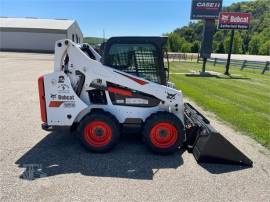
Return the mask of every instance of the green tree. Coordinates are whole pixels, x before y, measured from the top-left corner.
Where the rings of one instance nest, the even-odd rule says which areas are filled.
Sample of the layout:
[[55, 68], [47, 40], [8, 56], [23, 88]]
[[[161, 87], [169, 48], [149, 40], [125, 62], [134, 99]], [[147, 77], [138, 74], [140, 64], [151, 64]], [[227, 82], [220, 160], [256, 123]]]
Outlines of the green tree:
[[259, 50], [259, 54], [264, 55], [269, 55], [270, 57], [270, 40], [267, 41], [260, 46]]
[[167, 46], [170, 51], [175, 52], [191, 52], [192, 43], [187, 42], [184, 38], [179, 36], [180, 35], [175, 32], [173, 32], [168, 35], [168, 42]]
[[92, 45], [104, 43], [102, 42], [107, 41], [102, 38], [94, 37], [84, 37], [84, 43], [87, 43]]
[[191, 46], [191, 52], [193, 53], [197, 53], [199, 51], [200, 47], [200, 41], [194, 41]]
[[[232, 51], [233, 54], [240, 54], [242, 53], [242, 49], [243, 39], [241, 37], [240, 33], [237, 31], [235, 31], [233, 42], [233, 46]], [[225, 37], [224, 44], [226, 53], [228, 53], [229, 49], [230, 39], [230, 34], [231, 33], [227, 34], [226, 39]]]
[[186, 53], [187, 53], [191, 52], [191, 46], [193, 45], [185, 41], [182, 45], [181, 50], [181, 52]]
[[222, 42], [218, 43], [217, 49], [214, 51], [217, 53], [225, 53], [224, 44], [225, 43]]
[[261, 40], [259, 35], [254, 35], [251, 39], [249, 43], [248, 49], [250, 54], [255, 54], [253, 55], [259, 54], [259, 49], [261, 45]]
[[219, 42], [224, 40], [224, 31], [218, 30], [220, 31], [217, 31], [214, 35], [213, 40]]
[[169, 50], [173, 52], [177, 52], [181, 50], [182, 39], [179, 35], [175, 33], [171, 33], [170, 35], [169, 33], [168, 40], [168, 44]]
[[[250, 30], [245, 30], [237, 31], [234, 41], [233, 53], [256, 54], [270, 54], [267, 51], [268, 42], [270, 39], [270, 5], [269, 0], [254, 0], [252, 1], [247, 1], [235, 3], [227, 7], [222, 8], [225, 11], [233, 11], [248, 12], [252, 13], [252, 17], [250, 26]], [[181, 44], [178, 39], [176, 45], [177, 47], [177, 51], [182, 51], [182, 45], [185, 41], [189, 43], [189, 45], [184, 45], [184, 49], [188, 49], [188, 46], [192, 45], [190, 48], [193, 53], [197, 48], [197, 44], [194, 43], [198, 40], [200, 45], [202, 39], [203, 21], [198, 21], [196, 22], [192, 22], [187, 26], [180, 28], [176, 29], [172, 32], [177, 34], [181, 39]], [[213, 52], [223, 53], [228, 51], [229, 43], [229, 30], [218, 30], [215, 34], [213, 40]]]
[[270, 32], [270, 27], [263, 29], [263, 31], [259, 33], [256, 32], [252, 37], [249, 43], [249, 52], [250, 54], [254, 54], [269, 55], [269, 50]]

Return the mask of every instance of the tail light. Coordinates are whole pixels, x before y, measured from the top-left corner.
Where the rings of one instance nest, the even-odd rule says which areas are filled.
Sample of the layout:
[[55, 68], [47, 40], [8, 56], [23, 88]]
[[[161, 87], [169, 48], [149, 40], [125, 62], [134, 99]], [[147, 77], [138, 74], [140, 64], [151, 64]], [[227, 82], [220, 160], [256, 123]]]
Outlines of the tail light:
[[41, 76], [38, 78], [38, 82], [39, 96], [40, 106], [41, 118], [42, 122], [46, 123], [47, 121], [46, 106], [45, 96], [44, 83], [44, 78], [45, 77]]

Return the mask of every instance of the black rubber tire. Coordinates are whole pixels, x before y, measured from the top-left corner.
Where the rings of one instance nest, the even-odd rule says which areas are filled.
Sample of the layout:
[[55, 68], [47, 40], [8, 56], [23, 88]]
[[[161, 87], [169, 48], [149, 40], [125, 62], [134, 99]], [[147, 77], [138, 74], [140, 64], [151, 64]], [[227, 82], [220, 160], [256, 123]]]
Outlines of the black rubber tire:
[[[153, 114], [148, 118], [146, 119], [145, 124], [143, 130], [143, 138], [146, 145], [147, 145], [149, 149], [155, 153], [162, 154], [170, 154], [174, 152], [183, 145], [183, 143], [185, 139], [185, 134], [184, 127], [181, 121], [178, 117], [171, 113], [167, 112], [158, 112]], [[151, 129], [157, 124], [163, 122], [164, 122], [174, 126], [176, 128], [177, 132], [177, 138], [174, 144], [166, 148], [162, 148], [158, 147], [152, 142], [150, 136]]]
[[[118, 143], [120, 135], [120, 130], [119, 123], [117, 120], [111, 113], [102, 111], [96, 111], [92, 112], [84, 118], [83, 119], [80, 123], [78, 127], [78, 133], [80, 140], [85, 148], [90, 151], [100, 153], [108, 152], [109, 151]], [[98, 146], [92, 145], [86, 140], [84, 131], [86, 126], [92, 122], [97, 121], [106, 123], [110, 129], [111, 131], [111, 137], [109, 141], [106, 145]]]

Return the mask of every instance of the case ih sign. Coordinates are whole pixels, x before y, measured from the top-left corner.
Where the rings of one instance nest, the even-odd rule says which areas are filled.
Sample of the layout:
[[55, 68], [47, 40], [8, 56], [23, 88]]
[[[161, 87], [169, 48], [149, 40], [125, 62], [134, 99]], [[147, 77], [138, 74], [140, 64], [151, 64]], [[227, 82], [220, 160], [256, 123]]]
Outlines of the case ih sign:
[[251, 13], [230, 12], [229, 12], [221, 12], [219, 18], [218, 30], [219, 29], [243, 29], [241, 30], [249, 29], [250, 21], [251, 17]]
[[192, 0], [191, 16], [190, 18], [195, 20], [198, 19], [217, 19], [221, 10], [222, 6], [222, 0]]

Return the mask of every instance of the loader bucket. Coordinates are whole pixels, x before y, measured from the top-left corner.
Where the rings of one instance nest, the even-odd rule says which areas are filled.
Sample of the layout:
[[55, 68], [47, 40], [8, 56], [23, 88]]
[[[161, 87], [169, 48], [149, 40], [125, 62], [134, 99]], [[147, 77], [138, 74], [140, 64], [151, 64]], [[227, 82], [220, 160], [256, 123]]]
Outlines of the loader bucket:
[[193, 154], [198, 163], [206, 163], [229, 164], [235, 164], [248, 166], [252, 166], [253, 162], [244, 154], [239, 150], [218, 132], [211, 126], [209, 121], [193, 107], [189, 104], [185, 102], [185, 114], [186, 124], [192, 125], [192, 130], [188, 129], [186, 131], [193, 131], [188, 134], [188, 142], [187, 142], [189, 149]]

